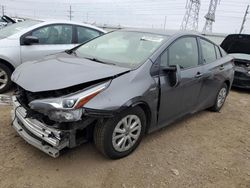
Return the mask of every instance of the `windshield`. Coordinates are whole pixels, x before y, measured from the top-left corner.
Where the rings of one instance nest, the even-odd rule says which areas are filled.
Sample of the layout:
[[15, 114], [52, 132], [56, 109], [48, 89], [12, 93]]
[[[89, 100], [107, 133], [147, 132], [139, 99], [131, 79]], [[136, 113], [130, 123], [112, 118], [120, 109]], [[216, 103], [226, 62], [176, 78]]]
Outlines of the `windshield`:
[[126, 31], [115, 31], [117, 32], [112, 32], [97, 38], [83, 45], [76, 49], [75, 54], [80, 57], [93, 59], [101, 62], [106, 63], [105, 62], [114, 64], [120, 66], [130, 68], [135, 68], [142, 64], [163, 42], [167, 37], [160, 35], [147, 33]]
[[37, 24], [41, 22], [42, 21], [32, 20], [28, 20], [26, 21], [20, 22], [13, 24], [10, 25], [1, 29], [0, 32], [0, 38], [5, 38], [17, 33], [21, 31], [22, 30]]

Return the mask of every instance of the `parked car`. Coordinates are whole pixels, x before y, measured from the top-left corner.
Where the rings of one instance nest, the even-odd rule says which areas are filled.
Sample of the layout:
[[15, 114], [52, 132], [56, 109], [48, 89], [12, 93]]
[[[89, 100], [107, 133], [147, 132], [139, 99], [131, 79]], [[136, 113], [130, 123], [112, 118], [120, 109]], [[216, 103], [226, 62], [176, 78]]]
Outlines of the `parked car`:
[[5, 15], [3, 15], [0, 19], [0, 29], [7, 26], [8, 25], [15, 23], [17, 22], [13, 19]]
[[221, 46], [225, 51], [234, 57], [235, 67], [235, 74], [233, 84], [234, 87], [249, 89], [250, 89], [250, 39], [250, 35], [244, 34], [231, 34], [233, 35], [228, 35], [222, 43]]
[[7, 90], [8, 90], [11, 85], [11, 81], [10, 77], [15, 68], [24, 62], [29, 61], [35, 60], [48, 55], [60, 52], [65, 50], [70, 49], [93, 38], [97, 37], [105, 33], [105, 31], [99, 28], [86, 24], [68, 21], [36, 20], [27, 20], [25, 21], [16, 23], [4, 28], [0, 30], [0, 93], [2, 93]]
[[23, 64], [17, 68], [13, 74], [12, 80], [19, 86], [13, 98], [13, 126], [23, 139], [53, 157], [57, 157], [64, 148], [72, 148], [88, 140], [93, 136], [97, 149], [110, 158], [115, 159], [127, 156], [138, 146], [144, 134], [157, 130], [183, 117], [208, 108], [214, 111], [219, 111], [222, 107], [232, 84], [234, 74], [232, 57], [222, 53], [222, 49], [212, 42], [202, 36], [189, 33], [179, 33], [171, 35], [165, 32], [142, 29], [124, 29], [103, 35], [67, 52], [45, 57], [37, 61]]

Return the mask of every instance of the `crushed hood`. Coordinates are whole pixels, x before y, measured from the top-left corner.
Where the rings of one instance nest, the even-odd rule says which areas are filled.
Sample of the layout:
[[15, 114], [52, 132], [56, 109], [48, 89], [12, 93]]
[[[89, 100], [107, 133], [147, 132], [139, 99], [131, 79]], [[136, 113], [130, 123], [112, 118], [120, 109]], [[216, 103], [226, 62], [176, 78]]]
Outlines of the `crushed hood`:
[[235, 53], [250, 54], [250, 35], [242, 34], [231, 34], [233, 35], [228, 35], [223, 41], [221, 44], [221, 47], [228, 53]]
[[67, 88], [76, 85], [82, 84], [93, 81], [107, 78], [115, 76], [126, 72], [130, 70], [130, 69], [117, 66], [104, 64], [96, 62], [64, 53], [48, 56], [38, 61], [28, 62], [21, 65], [16, 69], [12, 75], [12, 81], [18, 85], [26, 90], [33, 92], [37, 92], [55, 90]]

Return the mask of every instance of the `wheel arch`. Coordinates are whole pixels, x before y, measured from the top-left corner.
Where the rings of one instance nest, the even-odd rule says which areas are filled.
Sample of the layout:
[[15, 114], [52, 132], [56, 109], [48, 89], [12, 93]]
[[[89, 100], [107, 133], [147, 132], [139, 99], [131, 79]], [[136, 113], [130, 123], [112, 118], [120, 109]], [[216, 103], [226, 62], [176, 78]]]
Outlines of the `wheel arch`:
[[146, 117], [146, 130], [145, 132], [147, 133], [150, 127], [152, 118], [152, 114], [149, 104], [146, 102], [137, 98], [134, 99], [129, 101], [124, 105], [123, 106], [123, 110], [125, 110], [131, 107], [135, 107], [137, 106], [141, 108], [144, 112]]
[[15, 69], [13, 65], [7, 61], [2, 58], [0, 58], [0, 64], [2, 64], [6, 66], [13, 72]]
[[227, 86], [228, 87], [228, 91], [226, 92], [229, 92], [231, 85], [230, 81], [229, 80], [225, 80], [224, 82]]

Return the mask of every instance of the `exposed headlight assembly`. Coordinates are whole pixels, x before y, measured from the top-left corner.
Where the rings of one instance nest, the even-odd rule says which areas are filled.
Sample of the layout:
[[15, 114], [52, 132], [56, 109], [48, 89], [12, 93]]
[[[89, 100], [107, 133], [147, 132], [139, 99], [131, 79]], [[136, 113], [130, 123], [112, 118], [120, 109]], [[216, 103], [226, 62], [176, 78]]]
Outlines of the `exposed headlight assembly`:
[[84, 90], [68, 95], [56, 98], [52, 98], [42, 99], [35, 100], [29, 103], [29, 105], [32, 109], [42, 113], [46, 115], [52, 120], [59, 122], [68, 122], [77, 121], [81, 119], [83, 111], [83, 106], [99, 93], [108, 87], [111, 81], [109, 81], [94, 86]]

